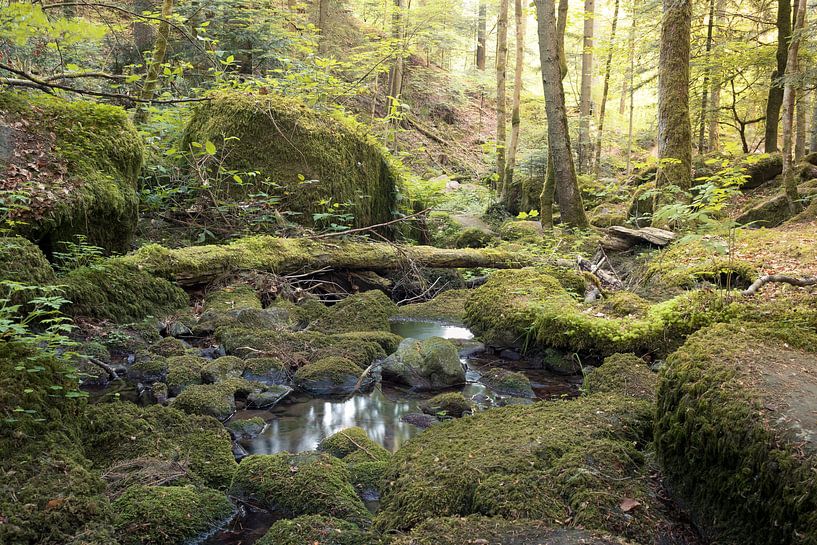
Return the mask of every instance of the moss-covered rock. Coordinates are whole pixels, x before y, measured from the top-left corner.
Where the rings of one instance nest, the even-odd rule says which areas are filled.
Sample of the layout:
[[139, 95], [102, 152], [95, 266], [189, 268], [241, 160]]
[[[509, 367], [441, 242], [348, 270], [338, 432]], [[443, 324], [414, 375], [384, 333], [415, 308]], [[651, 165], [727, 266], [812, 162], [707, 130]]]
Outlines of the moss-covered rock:
[[699, 522], [716, 533], [722, 542], [751, 544], [808, 543], [817, 540], [817, 478], [815, 474], [817, 445], [814, 415], [817, 410], [817, 338], [815, 326], [806, 329], [793, 327], [784, 320], [759, 324], [718, 324], [697, 333], [669, 358], [660, 378], [655, 443], [666, 472], [676, 490], [691, 506]]
[[234, 436], [241, 438], [251, 438], [260, 434], [266, 425], [266, 423], [264, 419], [260, 417], [251, 417], [253, 418], [232, 419], [226, 426]]
[[290, 519], [281, 520], [273, 524], [265, 535], [258, 541], [256, 545], [303, 545], [308, 544], [331, 545], [379, 545], [381, 541], [369, 533], [362, 530], [356, 525], [347, 521], [322, 515], [309, 515]]
[[[392, 458], [385, 479], [386, 484], [375, 524], [383, 530], [408, 529], [431, 517], [478, 514], [516, 519], [532, 519], [556, 525], [571, 515], [575, 525], [625, 536], [642, 543], [659, 541], [666, 514], [650, 487], [650, 470], [637, 446], [649, 441], [652, 422], [652, 405], [641, 400], [612, 395], [595, 395], [575, 400], [512, 406], [493, 409], [431, 427], [402, 447]], [[638, 517], [619, 508], [623, 497], [633, 499], [640, 504]]]
[[173, 337], [164, 337], [149, 347], [149, 351], [161, 357], [184, 356], [188, 348], [188, 345], [182, 341]]
[[150, 316], [159, 318], [173, 313], [179, 309], [188, 305], [189, 299], [185, 292], [164, 279], [156, 277], [134, 265], [125, 264], [120, 258], [107, 260], [102, 264], [76, 269], [58, 278], [58, 284], [62, 286], [65, 298], [72, 302], [63, 309], [69, 315], [111, 320], [120, 323], [136, 322]]
[[242, 461], [234, 475], [230, 489], [231, 494], [295, 516], [315, 514], [328, 515], [360, 524], [367, 524], [370, 519], [370, 515], [349, 482], [350, 476], [345, 464], [340, 460], [329, 455], [311, 453], [291, 454], [285, 452], [273, 455], [251, 455]]
[[402, 340], [402, 337], [393, 333], [385, 331], [362, 331], [360, 332], [354, 332], [338, 334], [332, 336], [333, 339], [342, 340], [352, 340], [361, 343], [369, 343], [373, 342], [377, 344], [382, 348], [385, 355], [393, 353], [397, 348]]
[[259, 389], [255, 389], [247, 395], [247, 408], [254, 409], [269, 409], [277, 404], [290, 394], [293, 390], [291, 387], [283, 385], [269, 385]]
[[500, 395], [524, 398], [532, 398], [536, 397], [531, 386], [530, 380], [521, 372], [514, 372], [500, 368], [492, 368], [481, 373], [480, 381], [493, 391]]
[[454, 242], [454, 246], [457, 248], [484, 248], [497, 241], [497, 237], [492, 233], [476, 227], [470, 227], [461, 231], [457, 236]]
[[[311, 225], [316, 221], [313, 215], [327, 212], [322, 202], [350, 203], [347, 212], [354, 216], [354, 225], [361, 227], [389, 221], [396, 206], [395, 201], [399, 175], [385, 151], [360, 124], [342, 114], [318, 113], [297, 100], [276, 95], [253, 95], [242, 92], [215, 92], [207, 102], [198, 105], [187, 129], [186, 142], [214, 142], [219, 149], [227, 150], [225, 167], [242, 171], [257, 171], [259, 180], [270, 179], [280, 187], [285, 209], [299, 213], [298, 220]], [[232, 185], [213, 189], [227, 194]], [[235, 137], [239, 139], [225, 142], [223, 137]]]
[[247, 309], [262, 309], [261, 301], [256, 292], [252, 287], [245, 285], [238, 285], [224, 288], [210, 293], [206, 296], [205, 303], [205, 311], [220, 312], [226, 312], [234, 310]]
[[617, 317], [643, 317], [649, 309], [651, 303], [635, 293], [625, 290], [619, 290], [609, 294], [602, 299], [599, 307], [602, 312]]
[[42, 285], [54, 283], [55, 274], [48, 260], [38, 247], [26, 239], [18, 236], [0, 237], [0, 280], [17, 282], [29, 285]]
[[172, 406], [189, 414], [209, 415], [223, 421], [232, 415], [236, 411], [235, 394], [237, 389], [246, 387], [241, 380], [232, 379], [213, 384], [192, 385], [187, 387], [174, 399]]
[[168, 373], [168, 363], [166, 358], [159, 356], [154, 356], [151, 354], [140, 354], [136, 362], [127, 369], [127, 377], [132, 380], [146, 384], [158, 382], [166, 382]]
[[289, 369], [288, 365], [279, 359], [271, 357], [259, 357], [244, 360], [243, 365], [243, 376], [246, 380], [255, 381], [267, 384], [285, 384], [289, 382], [292, 374]]
[[493, 545], [626, 545], [625, 540], [582, 529], [551, 527], [541, 521], [531, 520], [521, 520], [511, 521], [496, 517], [469, 516], [464, 517], [432, 518], [418, 525], [407, 535], [392, 540], [391, 545], [462, 545], [468, 543], [483, 543]]
[[384, 360], [381, 368], [383, 379], [405, 385], [417, 390], [433, 390], [442, 389], [465, 384], [465, 372], [459, 358], [459, 352], [456, 346], [449, 341], [436, 336], [422, 340], [407, 338], [401, 342], [396, 352]]
[[617, 225], [626, 225], [628, 222], [628, 206], [624, 203], [602, 203], [591, 210], [588, 214], [588, 218], [591, 224], [596, 227], [605, 228]]
[[601, 367], [595, 369], [585, 376], [583, 388], [587, 394], [602, 393], [617, 393], [623, 395], [651, 401], [655, 399], [655, 393], [658, 379], [656, 373], [652, 372], [644, 361], [632, 354], [615, 354], [605, 358]]
[[508, 241], [531, 242], [536, 243], [541, 241], [544, 236], [544, 231], [540, 222], [536, 221], [520, 221], [514, 220], [503, 223], [500, 228], [499, 232], [502, 239]]
[[386, 357], [386, 353], [379, 342], [362, 337], [332, 335], [316, 339], [312, 344], [317, 348], [313, 356], [313, 360], [338, 357], [350, 360], [362, 368], [366, 368], [376, 360]]
[[387, 460], [391, 454], [386, 449], [369, 438], [365, 431], [358, 427], [352, 427], [341, 430], [330, 436], [323, 439], [318, 446], [318, 451], [323, 452], [338, 458], [343, 459], [351, 455], [359, 452], [363, 453], [362, 458], [367, 458], [372, 461], [380, 461]]
[[404, 318], [416, 319], [437, 320], [455, 323], [462, 323], [465, 313], [465, 304], [472, 292], [472, 290], [462, 289], [443, 291], [430, 300], [425, 302], [411, 304], [400, 307], [399, 312], [399, 317]]
[[227, 380], [241, 378], [244, 372], [245, 364], [244, 360], [234, 356], [222, 356], [215, 359], [204, 367], [202, 374], [203, 381], [207, 383], [218, 383]]
[[[42, 203], [13, 216], [13, 231], [38, 242], [48, 253], [58, 248], [59, 242], [72, 240], [77, 233], [86, 236], [89, 243], [117, 252], [127, 251], [136, 227], [138, 201], [137, 182], [143, 159], [143, 147], [141, 139], [122, 108], [81, 100], [68, 100], [45, 94], [11, 93], [0, 94], [0, 108], [4, 113], [4, 121], [0, 122], [10, 144], [11, 152], [0, 156], [0, 175], [12, 184], [11, 189], [30, 190], [32, 201]], [[30, 169], [29, 163], [37, 164], [37, 185], [32, 187], [25, 176], [16, 175], [20, 168]], [[19, 126], [12, 121], [23, 121]]]
[[373, 290], [347, 297], [330, 308], [324, 316], [318, 318], [312, 325], [312, 330], [330, 334], [359, 331], [390, 331], [389, 319], [398, 312], [397, 305], [390, 300], [384, 293], [378, 290]]
[[294, 377], [296, 385], [300, 388], [314, 395], [346, 395], [354, 392], [363, 372], [362, 368], [352, 361], [341, 357], [331, 356], [305, 365], [297, 370]]
[[466, 399], [463, 395], [457, 392], [450, 392], [439, 394], [431, 398], [420, 403], [420, 408], [424, 413], [438, 417], [457, 418], [462, 417], [465, 413], [470, 413], [473, 409], [471, 402]]
[[171, 395], [177, 395], [187, 387], [191, 385], [202, 384], [202, 374], [209, 362], [204, 358], [192, 355], [184, 355], [182, 356], [173, 356], [165, 359], [168, 369], [166, 381]]
[[193, 540], [221, 523], [233, 513], [234, 508], [224, 493], [211, 489], [188, 486], [152, 486], [134, 485], [126, 490], [113, 504], [116, 515], [116, 535], [122, 545], [174, 545]]

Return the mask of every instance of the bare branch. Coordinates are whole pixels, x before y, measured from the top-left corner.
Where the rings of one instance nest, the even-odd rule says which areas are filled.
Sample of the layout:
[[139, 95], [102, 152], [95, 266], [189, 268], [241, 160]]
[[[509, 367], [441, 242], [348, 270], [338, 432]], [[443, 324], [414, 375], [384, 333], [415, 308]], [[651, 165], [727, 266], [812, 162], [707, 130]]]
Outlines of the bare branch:
[[748, 288], [742, 292], [742, 295], [747, 296], [753, 295], [764, 286], [769, 283], [784, 283], [799, 287], [805, 287], [817, 285], [817, 277], [812, 277], [798, 278], [781, 274], [777, 274], [773, 275], [765, 275], [760, 277]]

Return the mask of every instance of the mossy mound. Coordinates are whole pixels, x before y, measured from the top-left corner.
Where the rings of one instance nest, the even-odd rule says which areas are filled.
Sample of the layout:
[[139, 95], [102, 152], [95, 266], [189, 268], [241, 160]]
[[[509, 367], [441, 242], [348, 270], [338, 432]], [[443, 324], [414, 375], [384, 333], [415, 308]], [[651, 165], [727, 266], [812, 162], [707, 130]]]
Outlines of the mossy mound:
[[591, 210], [588, 214], [588, 218], [591, 224], [596, 227], [605, 228], [618, 225], [626, 225], [628, 222], [628, 205], [624, 203], [602, 203]]
[[457, 418], [461, 417], [465, 414], [471, 412], [473, 408], [471, 402], [466, 399], [463, 395], [457, 392], [448, 392], [433, 397], [420, 403], [420, 409], [425, 413], [436, 417], [453, 418]]
[[331, 339], [342, 340], [352, 340], [361, 343], [369, 343], [373, 342], [379, 345], [383, 350], [386, 355], [393, 353], [397, 348], [402, 340], [402, 337], [393, 333], [384, 331], [363, 331], [359, 332], [352, 332], [333, 335]]
[[294, 378], [298, 387], [314, 395], [344, 395], [352, 393], [361, 377], [363, 369], [351, 360], [344, 358], [330, 356], [305, 365], [296, 371]]
[[602, 299], [599, 308], [601, 312], [617, 317], [643, 317], [649, 309], [651, 303], [640, 296], [632, 292], [624, 290], [620, 290], [611, 293]]
[[166, 382], [168, 373], [168, 364], [166, 358], [149, 354], [140, 353], [137, 357], [137, 361], [127, 369], [127, 377], [132, 380], [146, 384], [158, 382]]
[[457, 236], [454, 242], [454, 246], [457, 248], [485, 248], [497, 241], [497, 237], [492, 233], [476, 227], [470, 227], [461, 231]]
[[[381, 145], [357, 122], [339, 113], [318, 113], [297, 100], [274, 95], [252, 95], [242, 91], [213, 93], [209, 100], [198, 105], [187, 128], [186, 143], [213, 141], [218, 149], [227, 150], [224, 167], [241, 171], [257, 171], [259, 180], [270, 179], [280, 187], [283, 208], [300, 214], [297, 220], [309, 225], [316, 223], [315, 214], [324, 214], [327, 210], [321, 203], [328, 200], [342, 204], [350, 203], [346, 211], [354, 216], [354, 225], [358, 227], [387, 222], [396, 208], [396, 192], [400, 182], [397, 170]], [[230, 187], [214, 189], [228, 194]], [[223, 137], [235, 137], [239, 139], [225, 142]]]
[[72, 302], [63, 309], [69, 315], [111, 320], [120, 323], [137, 322], [149, 316], [160, 318], [173, 313], [189, 304], [189, 298], [185, 292], [166, 280], [156, 277], [134, 265], [127, 264], [119, 259], [109, 259], [102, 264], [76, 269], [59, 278], [57, 283], [62, 286], [65, 298]]
[[462, 323], [465, 313], [465, 304], [472, 292], [472, 290], [462, 289], [443, 291], [430, 300], [425, 302], [406, 305], [399, 308], [399, 317], [404, 318], [416, 319], [437, 320], [455, 323]]
[[625, 545], [625, 541], [595, 532], [572, 528], [552, 528], [540, 521], [530, 520], [521, 520], [511, 521], [496, 517], [469, 516], [464, 517], [432, 518], [418, 525], [407, 535], [392, 540], [390, 545], [461, 545], [469, 543], [482, 543], [492, 545]]
[[389, 451], [369, 438], [365, 431], [358, 427], [350, 427], [342, 430], [322, 440], [318, 446], [318, 451], [323, 452], [335, 457], [342, 459], [359, 452], [363, 453], [362, 458], [367, 458], [373, 461], [380, 461], [387, 460], [390, 455]]
[[21, 237], [10, 236], [12, 237], [0, 237], [0, 280], [17, 282], [29, 285], [42, 285], [54, 283], [55, 274], [48, 260], [38, 247], [26, 239]]
[[362, 368], [368, 367], [373, 361], [386, 357], [386, 353], [380, 343], [363, 337], [333, 335], [315, 339], [313, 345], [316, 349], [313, 360], [337, 357], [349, 359]]
[[252, 455], [241, 461], [230, 485], [230, 494], [294, 516], [318, 514], [332, 516], [359, 524], [368, 524], [370, 515], [350, 484], [350, 476], [345, 464], [341, 460], [325, 454], [305, 453], [295, 455], [285, 452], [273, 455]]
[[642, 318], [598, 316], [594, 313], [585, 312], [589, 308], [570, 295], [551, 275], [532, 269], [513, 271], [496, 271], [472, 296], [466, 304], [466, 325], [488, 344], [495, 346], [555, 348], [562, 348], [574, 351], [590, 351], [596, 354], [611, 354], [617, 352], [666, 351], [688, 334], [707, 324], [726, 318], [725, 302], [714, 292], [691, 292], [667, 301], [650, 306]]
[[243, 360], [235, 356], [222, 356], [217, 358], [205, 366], [202, 372], [202, 379], [207, 383], [218, 383], [233, 379], [241, 378], [244, 373], [246, 365]]
[[188, 486], [150, 486], [136, 485], [127, 489], [113, 504], [116, 515], [116, 535], [122, 545], [175, 545], [192, 540], [207, 532], [223, 521], [233, 513], [234, 508], [224, 493], [211, 489]]
[[214, 384], [192, 385], [186, 388], [174, 399], [172, 406], [189, 414], [195, 414], [211, 416], [223, 421], [232, 415], [236, 411], [235, 395], [238, 390], [251, 390], [249, 384], [240, 379], [231, 379]]
[[252, 417], [243, 419], [231, 420], [226, 426], [231, 433], [240, 438], [249, 438], [254, 437], [261, 433], [266, 425], [266, 423], [264, 419], [260, 417]]
[[326, 516], [316, 515], [310, 515], [290, 519], [280, 520], [272, 525], [268, 531], [256, 544], [261, 545], [304, 545], [308, 544], [331, 545], [377, 545], [383, 543], [379, 539], [362, 530], [356, 525], [347, 521]]
[[259, 357], [257, 358], [251, 358], [243, 361], [244, 368], [242, 376], [247, 380], [255, 381], [267, 384], [287, 384], [292, 376], [286, 363], [277, 358], [269, 357]]
[[165, 359], [168, 369], [166, 381], [171, 395], [177, 395], [189, 386], [203, 383], [202, 374], [209, 363], [205, 358], [193, 355], [183, 355], [181, 356], [173, 356]]
[[[651, 543], [660, 535], [663, 518], [661, 504], [650, 489], [649, 469], [642, 453], [635, 447], [649, 441], [652, 422], [652, 404], [640, 400], [613, 395], [596, 395], [574, 400], [504, 407], [478, 413], [468, 418], [454, 420], [429, 428], [402, 447], [392, 458], [385, 479], [386, 484], [375, 524], [382, 530], [406, 530], [432, 517], [477, 514], [515, 519], [533, 519], [557, 525], [571, 515], [575, 525], [628, 537], [638, 542]], [[623, 497], [634, 499], [641, 507], [636, 516], [619, 508]]]
[[403, 340], [398, 347], [397, 351], [384, 360], [381, 367], [382, 375], [385, 380], [408, 386], [417, 390], [438, 390], [465, 384], [465, 372], [459, 358], [459, 352], [456, 346], [448, 340], [436, 336], [422, 340], [408, 338]]
[[[138, 133], [122, 108], [81, 100], [68, 101], [45, 93], [0, 93], [0, 110], [4, 111], [6, 120], [21, 120], [25, 122], [24, 128], [3, 121], [2, 128], [7, 131], [12, 151], [0, 157], [0, 175], [13, 184], [10, 188], [31, 191], [32, 202], [42, 203], [14, 216], [14, 231], [38, 243], [48, 253], [59, 248], [59, 242], [73, 240], [75, 235], [85, 235], [89, 243], [116, 252], [127, 252], [135, 230], [138, 204], [137, 179], [143, 162], [143, 145]], [[30, 169], [28, 163], [37, 163], [37, 186], [27, 186], [27, 177], [14, 175], [18, 168]]]
[[616, 354], [606, 357], [601, 367], [595, 369], [585, 376], [583, 388], [587, 394], [602, 393], [617, 393], [623, 395], [651, 401], [655, 400], [655, 395], [658, 379], [657, 375], [651, 371], [643, 360], [632, 354]]
[[540, 222], [536, 221], [509, 221], [502, 224], [499, 230], [499, 234], [503, 240], [519, 242], [530, 242], [537, 243], [541, 241], [544, 236], [544, 231]]
[[492, 368], [481, 373], [481, 382], [498, 394], [508, 396], [524, 398], [532, 398], [536, 397], [531, 386], [530, 380], [521, 372], [514, 372], [499, 368]]
[[150, 346], [148, 350], [152, 353], [162, 357], [183, 356], [185, 355], [188, 348], [187, 344], [180, 340], [172, 337], [164, 337]]
[[210, 417], [188, 415], [176, 409], [154, 405], [143, 408], [127, 402], [111, 403], [100, 403], [89, 406], [82, 421], [83, 444], [87, 455], [97, 467], [104, 470], [121, 462], [141, 458], [149, 457], [165, 460], [183, 460], [186, 467], [186, 479], [190, 482], [218, 489], [226, 489], [237, 465], [232, 453], [230, 435], [217, 420]]
[[669, 357], [659, 383], [655, 443], [666, 472], [678, 493], [690, 504], [699, 522], [717, 534], [722, 542], [751, 544], [810, 543], [817, 541], [817, 430], [813, 416], [817, 410], [817, 328], [787, 330], [788, 323], [778, 321], [761, 324], [717, 324], [690, 337], [682, 348]]
[[329, 308], [327, 313], [316, 320], [312, 325], [312, 330], [330, 334], [343, 333], [359, 331], [390, 331], [389, 319], [398, 312], [397, 305], [389, 299], [389, 297], [379, 290], [372, 290], [347, 297], [338, 303]]
[[252, 287], [244, 285], [238, 285], [224, 288], [208, 294], [205, 300], [205, 311], [220, 312], [225, 312], [244, 309], [262, 309], [261, 301], [256, 292]]

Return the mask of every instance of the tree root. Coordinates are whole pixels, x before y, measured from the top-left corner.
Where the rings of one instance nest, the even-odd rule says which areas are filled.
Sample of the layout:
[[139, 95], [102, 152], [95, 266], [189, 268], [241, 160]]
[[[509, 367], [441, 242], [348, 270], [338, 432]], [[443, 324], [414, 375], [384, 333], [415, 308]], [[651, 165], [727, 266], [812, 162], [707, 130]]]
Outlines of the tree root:
[[784, 283], [799, 287], [805, 287], [817, 285], [817, 277], [812, 277], [798, 278], [781, 274], [777, 274], [773, 275], [765, 275], [760, 277], [741, 294], [745, 296], [750, 296], [755, 294], [764, 286], [769, 283]]

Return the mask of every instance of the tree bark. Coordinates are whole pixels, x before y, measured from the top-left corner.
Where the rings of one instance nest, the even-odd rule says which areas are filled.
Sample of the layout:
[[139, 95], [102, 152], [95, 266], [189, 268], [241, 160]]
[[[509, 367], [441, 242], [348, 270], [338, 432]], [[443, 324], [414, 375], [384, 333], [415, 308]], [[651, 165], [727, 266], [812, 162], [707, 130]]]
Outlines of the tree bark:
[[317, 26], [320, 32], [318, 47], [318, 52], [321, 54], [325, 54], [328, 50], [328, 44], [326, 38], [326, 33], [328, 29], [328, 6], [329, 0], [318, 0], [318, 9]]
[[794, 157], [795, 162], [802, 160], [806, 153], [806, 129], [807, 111], [809, 107], [809, 94], [804, 90], [799, 90], [796, 99], [796, 109]]
[[595, 146], [594, 173], [595, 177], [599, 178], [602, 142], [603, 136], [606, 105], [609, 89], [609, 83], [611, 72], [612, 61], [615, 44], [617, 26], [620, 3], [620, 0], [615, 0], [614, 7], [614, 11], [609, 42], [609, 51], [606, 59], [602, 98], [599, 107], [599, 121]]
[[595, 14], [595, 0], [585, 0], [584, 13], [582, 61], [580, 88], [580, 110], [578, 156], [578, 172], [583, 173], [589, 171], [592, 153], [590, 131], [592, 112], [592, 88], [593, 66], [593, 45]]
[[794, 113], [796, 90], [793, 78], [799, 71], [798, 58], [801, 39], [801, 31], [804, 27], [806, 15], [806, 0], [798, 0], [796, 12], [796, 21], [792, 39], [788, 51], [785, 72], [789, 77], [785, 82], [782, 108], [783, 144], [782, 156], [783, 160], [783, 179], [790, 212], [794, 215], [800, 211], [799, 195], [797, 186], [798, 178], [793, 167], [793, 135]]
[[632, 174], [632, 152], [633, 130], [634, 106], [634, 83], [635, 61], [635, 47], [636, 23], [638, 16], [636, 9], [637, 4], [637, 0], [633, 0], [631, 5], [632, 19], [629, 35], [627, 76], [626, 78], [629, 89], [629, 104], [628, 127], [626, 162], [626, 168], [627, 178]]
[[552, 161], [555, 185], [558, 196], [562, 224], [570, 228], [578, 227], [582, 228], [590, 226], [584, 211], [582, 200], [577, 181], [575, 167], [571, 150], [560, 61], [560, 51], [554, 0], [536, 0], [538, 19], [539, 44], [545, 103], [548, 122], [548, 143]]
[[713, 34], [715, 15], [715, 0], [709, 0], [709, 7], [705, 53], [703, 80], [702, 85], [701, 106], [699, 119], [698, 150], [698, 154], [705, 154], [707, 150], [706, 147], [706, 139], [707, 117], [709, 110], [708, 98], [711, 69], [711, 63], [713, 39]]
[[[716, 152], [720, 150], [720, 131], [719, 126], [720, 98], [721, 88], [723, 84], [721, 70], [720, 66], [714, 66], [712, 70], [711, 97], [710, 101], [708, 119], [708, 145], [707, 147], [710, 152]], [[724, 20], [724, 10], [725, 0], [717, 0], [715, 12], [715, 22]], [[715, 40], [716, 45], [718, 40]]]
[[404, 0], [394, 0], [393, 4], [391, 36], [397, 50], [394, 61], [390, 69], [388, 81], [389, 113], [399, 104], [400, 96], [402, 92], [404, 67], [404, 61], [403, 57], [404, 51], [404, 27], [403, 20]]
[[780, 113], [783, 101], [784, 88], [782, 83], [787, 63], [788, 51], [792, 28], [792, 0], [777, 0], [777, 51], [776, 55], [777, 67], [771, 74], [771, 83], [768, 95], [766, 111], [765, 132], [765, 151], [769, 153], [778, 151], [778, 128], [780, 120]]
[[477, 48], [476, 51], [476, 61], [477, 69], [481, 70], [485, 70], [486, 66], [486, 50], [487, 28], [487, 6], [485, 0], [480, 0], [478, 10]]
[[659, 65], [658, 148], [660, 167], [657, 178], [657, 187], [675, 186], [687, 191], [691, 184], [691, 173], [692, 137], [689, 110], [690, 36], [692, 9], [692, 0], [663, 0], [663, 11]]
[[514, 78], [514, 87], [512, 101], [511, 128], [511, 135], [508, 149], [505, 182], [506, 189], [504, 202], [506, 210], [510, 211], [513, 207], [512, 198], [515, 193], [512, 188], [518, 147], [521, 123], [521, 116], [520, 112], [522, 81], [524, 66], [525, 24], [526, 18], [522, 0], [514, 0], [515, 32], [515, 40], [516, 52]]
[[809, 150], [811, 154], [812, 153], [817, 152], [817, 89], [813, 93], [813, 110], [811, 120], [811, 134]]
[[507, 32], [509, 4], [509, 0], [500, 0], [500, 6], [497, 23], [496, 66], [496, 134], [497, 185], [500, 195], [500, 200], [504, 202], [509, 188], [505, 185], [506, 149], [506, 127], [507, 121], [506, 106], [506, 78], [508, 53]]
[[[161, 15], [162, 19], [159, 24], [158, 31], [153, 53], [139, 97], [142, 101], [149, 101], [153, 99], [158, 85], [161, 72], [161, 65], [165, 62], [170, 32], [169, 20], [173, 15], [174, 0], [163, 0]], [[143, 103], [136, 110], [134, 114], [134, 123], [141, 124], [147, 120], [148, 114], [148, 105]]]

